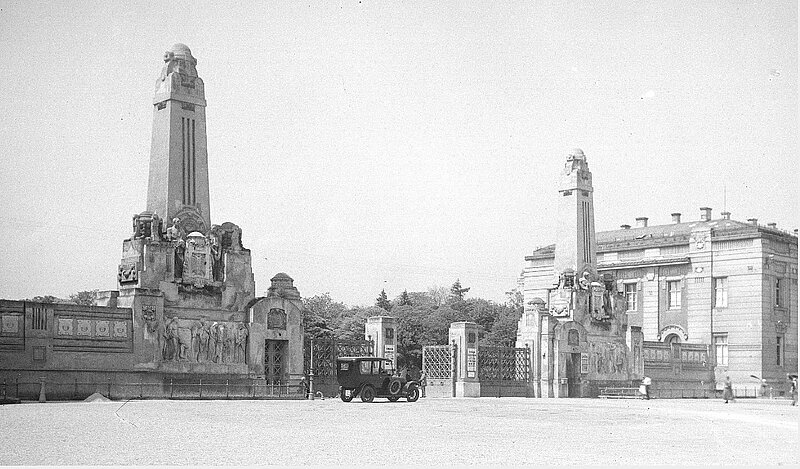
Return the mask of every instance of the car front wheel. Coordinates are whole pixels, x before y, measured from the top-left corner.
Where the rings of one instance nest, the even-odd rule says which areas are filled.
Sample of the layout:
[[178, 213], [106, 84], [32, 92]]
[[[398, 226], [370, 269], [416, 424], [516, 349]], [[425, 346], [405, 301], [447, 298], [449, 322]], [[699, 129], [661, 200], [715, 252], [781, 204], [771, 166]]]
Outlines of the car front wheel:
[[419, 388], [415, 387], [412, 387], [412, 388], [408, 390], [407, 399], [408, 402], [414, 402], [418, 400], [420, 396], [420, 392]]
[[361, 394], [361, 400], [368, 403], [373, 401], [375, 394], [374, 388], [372, 386], [366, 385], [362, 390], [360, 394]]
[[351, 402], [354, 396], [354, 390], [348, 390], [342, 389], [340, 395], [342, 401], [347, 402]]

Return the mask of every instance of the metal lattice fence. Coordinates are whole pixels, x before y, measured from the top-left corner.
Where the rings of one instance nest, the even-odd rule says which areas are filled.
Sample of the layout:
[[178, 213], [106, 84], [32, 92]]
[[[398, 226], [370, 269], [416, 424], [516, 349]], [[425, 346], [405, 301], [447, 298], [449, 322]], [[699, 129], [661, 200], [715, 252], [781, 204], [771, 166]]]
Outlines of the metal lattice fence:
[[314, 373], [315, 377], [335, 376], [335, 365], [337, 357], [352, 356], [374, 356], [374, 342], [369, 340], [346, 340], [331, 338], [322, 339], [306, 340], [304, 346], [304, 372], [307, 376], [310, 371], [310, 360], [312, 352], [312, 343], [313, 345], [313, 355]]
[[449, 379], [452, 377], [453, 357], [453, 349], [451, 345], [436, 345], [432, 346], [423, 346], [423, 369], [428, 379]]
[[479, 349], [478, 354], [478, 373], [480, 381], [513, 381], [528, 382], [530, 375], [530, 350], [527, 348], [520, 348], [496, 346], [484, 346]]

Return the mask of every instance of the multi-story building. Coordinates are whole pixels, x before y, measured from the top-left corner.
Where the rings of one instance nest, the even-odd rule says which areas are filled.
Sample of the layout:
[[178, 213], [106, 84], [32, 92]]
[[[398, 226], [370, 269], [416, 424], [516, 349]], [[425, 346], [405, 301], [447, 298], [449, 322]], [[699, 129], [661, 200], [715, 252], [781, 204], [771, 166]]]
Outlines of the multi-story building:
[[[618, 291], [624, 294], [630, 326], [640, 326], [646, 341], [677, 342], [709, 345], [717, 383], [721, 383], [727, 374], [739, 387], [754, 387], [755, 378], [764, 378], [776, 391], [785, 389], [786, 373], [796, 373], [798, 364], [798, 275], [798, 244], [797, 229], [793, 234], [777, 229], [773, 223], [763, 227], [753, 218], [746, 223], [730, 219], [730, 212], [721, 212], [721, 218], [712, 218], [712, 208], [703, 207], [697, 220], [681, 222], [681, 213], [672, 213], [672, 224], [649, 226], [647, 217], [637, 218], [635, 227], [623, 224], [620, 229], [596, 233], [598, 274], [611, 274], [616, 281]], [[555, 246], [551, 245], [537, 250], [526, 258], [527, 264], [522, 277], [527, 296], [545, 298], [554, 274]]]

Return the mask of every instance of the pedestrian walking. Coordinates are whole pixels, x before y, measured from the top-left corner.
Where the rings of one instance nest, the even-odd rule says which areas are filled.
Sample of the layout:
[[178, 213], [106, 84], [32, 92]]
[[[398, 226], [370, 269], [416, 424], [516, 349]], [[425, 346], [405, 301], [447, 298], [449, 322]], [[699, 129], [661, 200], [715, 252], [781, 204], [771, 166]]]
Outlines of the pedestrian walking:
[[421, 397], [425, 399], [425, 390], [427, 383], [427, 377], [423, 369], [420, 373], [420, 377], [419, 382], [421, 390]]
[[760, 396], [763, 398], [767, 398], [769, 394], [769, 387], [766, 379], [762, 379], [761, 381], [760, 392]]
[[735, 398], [733, 392], [731, 378], [727, 375], [724, 383], [723, 394], [724, 403], [728, 403], [728, 401], [735, 402]]
[[650, 377], [649, 376], [645, 376], [642, 381], [642, 385], [644, 386], [645, 395], [645, 399], [648, 400], [650, 399], [650, 387], [652, 383], [652, 381]]
[[797, 375], [787, 375], [787, 377], [790, 382], [790, 390], [792, 398], [792, 406], [796, 406], [798, 397], [798, 386]]

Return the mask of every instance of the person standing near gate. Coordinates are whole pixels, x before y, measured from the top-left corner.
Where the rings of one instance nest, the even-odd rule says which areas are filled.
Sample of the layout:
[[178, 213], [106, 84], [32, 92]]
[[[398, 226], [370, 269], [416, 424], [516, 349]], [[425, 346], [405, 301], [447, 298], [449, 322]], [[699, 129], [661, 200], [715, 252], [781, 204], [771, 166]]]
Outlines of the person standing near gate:
[[792, 398], [792, 406], [796, 406], [798, 397], [798, 387], [797, 376], [787, 375], [787, 377], [790, 382], [790, 390]]
[[423, 369], [420, 373], [419, 382], [421, 390], [421, 397], [424, 398], [425, 396], [425, 390], [427, 383], [427, 378], [425, 373]]
[[723, 394], [724, 403], [728, 403], [728, 401], [735, 402], [735, 399], [732, 388], [732, 383], [729, 376], [727, 375], [724, 383]]
[[642, 385], [644, 386], [645, 395], [645, 399], [648, 400], [650, 399], [650, 387], [652, 383], [652, 381], [650, 377], [649, 376], [645, 376], [642, 381]]

